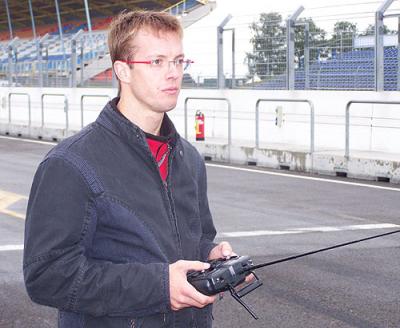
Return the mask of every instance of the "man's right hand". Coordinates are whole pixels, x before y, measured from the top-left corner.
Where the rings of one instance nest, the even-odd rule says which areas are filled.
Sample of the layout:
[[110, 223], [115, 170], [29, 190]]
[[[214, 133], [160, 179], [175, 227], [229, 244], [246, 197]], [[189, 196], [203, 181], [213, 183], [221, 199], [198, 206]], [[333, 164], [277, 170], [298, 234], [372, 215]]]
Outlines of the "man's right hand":
[[209, 268], [209, 264], [204, 262], [179, 260], [179, 261], [169, 265], [169, 275], [170, 297], [171, 308], [175, 311], [188, 307], [193, 307], [202, 308], [214, 302], [216, 298], [215, 296], [207, 296], [197, 291], [187, 280], [187, 271], [201, 271]]

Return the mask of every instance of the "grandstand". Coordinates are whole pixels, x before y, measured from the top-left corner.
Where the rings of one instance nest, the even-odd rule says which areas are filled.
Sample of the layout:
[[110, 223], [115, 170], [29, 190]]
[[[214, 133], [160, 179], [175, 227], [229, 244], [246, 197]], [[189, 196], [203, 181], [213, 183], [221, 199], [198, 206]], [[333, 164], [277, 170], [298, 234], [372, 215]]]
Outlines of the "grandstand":
[[[302, 90], [310, 89], [319, 90], [375, 90], [374, 51], [372, 48], [367, 50], [354, 50], [335, 56], [325, 61], [315, 60], [310, 63], [308, 74], [308, 85], [306, 88], [306, 73], [303, 65], [295, 71], [295, 90]], [[389, 91], [399, 90], [398, 81], [399, 72], [398, 63], [398, 51], [397, 47], [385, 47], [384, 52], [384, 90]], [[254, 86], [257, 89], [286, 89], [286, 75], [280, 75], [273, 78], [268, 81], [259, 83]]]
[[[26, 6], [16, 1], [10, 1], [10, 12], [15, 13], [13, 20], [19, 28], [13, 32], [14, 39], [7, 40], [10, 33], [7, 26], [5, 14], [0, 23], [0, 79], [7, 80], [12, 84], [17, 85], [65, 86], [86, 85], [88, 80], [94, 76], [93, 84], [111, 85], [111, 74], [107, 43], [107, 28], [114, 15], [126, 9], [166, 10], [180, 17], [184, 26], [188, 26], [205, 15], [214, 8], [208, 1], [186, 0], [184, 1], [127, 1], [123, 3], [105, 4], [101, 1], [91, 1], [91, 12], [93, 16], [90, 32], [84, 16], [84, 9], [81, 3], [76, 1], [61, 2], [61, 17], [67, 16], [68, 20], [63, 24], [61, 34], [56, 22], [48, 23], [55, 20], [55, 13], [49, 16], [49, 11], [55, 9], [41, 1], [33, 1], [33, 5], [37, 5], [39, 13], [35, 17], [39, 26], [36, 31], [37, 39], [33, 38], [29, 15]], [[76, 80], [77, 75], [79, 79], [79, 84]]]

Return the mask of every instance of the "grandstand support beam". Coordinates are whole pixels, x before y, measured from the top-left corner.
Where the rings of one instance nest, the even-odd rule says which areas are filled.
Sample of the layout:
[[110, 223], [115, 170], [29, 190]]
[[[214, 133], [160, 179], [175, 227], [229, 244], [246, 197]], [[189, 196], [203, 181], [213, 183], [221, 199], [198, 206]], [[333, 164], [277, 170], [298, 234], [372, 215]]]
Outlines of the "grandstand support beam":
[[5, 5], [6, 9], [7, 17], [8, 21], [9, 33], [10, 37], [9, 38], [11, 41], [13, 38], [13, 32], [12, 28], [11, 19], [8, 3], [8, 0], [4, 0]]
[[294, 90], [295, 84], [295, 27], [296, 21], [300, 14], [304, 11], [304, 7], [300, 6], [286, 21], [286, 39], [287, 43], [286, 54], [286, 88], [289, 90]]
[[225, 80], [223, 70], [223, 38], [224, 26], [231, 20], [232, 16], [230, 13], [221, 23], [217, 28], [217, 59], [218, 57], [217, 66], [217, 74], [218, 88], [222, 90], [225, 86]]
[[85, 8], [86, 17], [88, 29], [90, 42], [90, 47], [91, 51], [93, 51], [93, 47], [92, 32], [91, 20], [90, 13], [89, 9], [88, 0], [84, 0]]
[[55, 4], [57, 17], [59, 33], [61, 45], [62, 55], [63, 53], [63, 58], [64, 62], [66, 60], [66, 56], [64, 44], [62, 26], [60, 12], [58, 2], [58, 0], [55, 0]]
[[33, 35], [33, 37], [36, 41], [37, 36], [36, 35], [36, 30], [34, 16], [32, 6], [32, 0], [28, 0], [29, 8], [31, 19]]
[[375, 13], [375, 91], [384, 91], [384, 45], [383, 41], [384, 27], [383, 21], [385, 12], [393, 2], [395, 0], [385, 0], [378, 9]]
[[42, 64], [41, 53], [41, 49], [42, 51], [38, 38], [37, 39], [36, 29], [34, 15], [32, 5], [32, 0], [28, 0], [29, 8], [31, 19], [33, 35], [34, 40], [35, 40], [36, 49], [37, 55], [36, 53], [37, 63], [39, 67], [39, 87], [41, 87], [43, 86], [42, 81], [42, 70], [41, 66]]

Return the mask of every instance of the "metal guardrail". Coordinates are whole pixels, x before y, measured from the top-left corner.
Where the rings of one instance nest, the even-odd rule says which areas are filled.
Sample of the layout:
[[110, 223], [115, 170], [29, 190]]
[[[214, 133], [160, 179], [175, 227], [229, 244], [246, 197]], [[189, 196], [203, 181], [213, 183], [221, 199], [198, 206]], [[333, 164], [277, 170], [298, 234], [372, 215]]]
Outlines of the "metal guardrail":
[[64, 99], [64, 111], [66, 116], [65, 117], [65, 131], [66, 135], [69, 129], [69, 125], [68, 108], [68, 99], [66, 95], [64, 94], [55, 94], [45, 93], [41, 95], [41, 127], [43, 130], [44, 126], [44, 98], [47, 96], [54, 96], [63, 97]]
[[188, 137], [187, 126], [187, 121], [188, 117], [187, 112], [187, 104], [189, 100], [208, 100], [225, 101], [228, 105], [228, 154], [228, 158], [230, 162], [230, 150], [232, 142], [231, 129], [231, 120], [232, 116], [231, 111], [231, 104], [230, 100], [226, 98], [212, 97], [187, 97], [184, 102], [184, 118], [185, 122], [184, 123], [185, 139], [189, 138]]
[[97, 98], [108, 98], [108, 100], [111, 100], [111, 97], [107, 95], [95, 95], [83, 94], [81, 97], [80, 102], [81, 120], [81, 128], [85, 127], [84, 126], [84, 113], [83, 104], [84, 98], [90, 98], [88, 97]]
[[352, 104], [372, 104], [370, 105], [377, 104], [399, 105], [400, 105], [400, 101], [373, 101], [375, 100], [368, 101], [370, 100], [362, 101], [356, 100], [352, 100], [347, 103], [346, 107], [345, 118], [346, 122], [345, 123], [345, 158], [349, 160], [350, 150], [350, 108]]
[[9, 120], [9, 124], [13, 123], [12, 122], [11, 107], [11, 97], [14, 95], [27, 96], [28, 98], [28, 124], [29, 130], [31, 127], [31, 101], [30, 94], [26, 93], [24, 93], [12, 92], [8, 94], [8, 106]]
[[293, 99], [271, 98], [263, 98], [257, 100], [255, 114], [256, 126], [255, 145], [258, 150], [259, 146], [259, 106], [261, 102], [280, 102], [303, 103], [308, 103], [308, 104], [310, 108], [310, 154], [314, 154], [314, 107], [313, 103], [309, 100], [305, 99]]

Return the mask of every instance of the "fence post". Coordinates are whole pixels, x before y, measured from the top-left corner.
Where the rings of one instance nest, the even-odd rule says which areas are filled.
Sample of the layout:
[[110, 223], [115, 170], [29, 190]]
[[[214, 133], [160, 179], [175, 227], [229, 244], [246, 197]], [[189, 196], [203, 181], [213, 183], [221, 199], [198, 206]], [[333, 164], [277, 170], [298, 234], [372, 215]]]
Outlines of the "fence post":
[[289, 90], [294, 90], [295, 82], [295, 69], [294, 64], [295, 60], [295, 32], [294, 30], [295, 26], [295, 22], [304, 9], [301, 5], [286, 21], [286, 39], [287, 43], [286, 54], [286, 88]]
[[383, 23], [384, 13], [393, 2], [395, 0], [385, 0], [384, 2], [378, 9], [375, 13], [375, 87], [376, 91], [384, 91], [384, 48], [383, 37], [384, 27]]
[[221, 23], [217, 28], [217, 61], [218, 65], [217, 66], [217, 71], [218, 69], [217, 76], [218, 83], [217, 86], [219, 89], [223, 89], [225, 86], [225, 80], [223, 70], [223, 38], [224, 26], [230, 21], [232, 17], [233, 16], [229, 14]]

